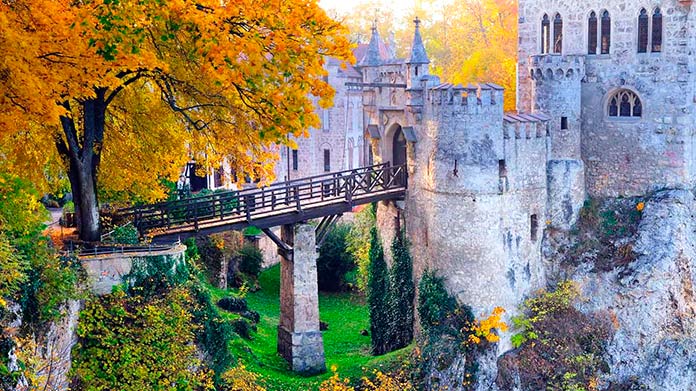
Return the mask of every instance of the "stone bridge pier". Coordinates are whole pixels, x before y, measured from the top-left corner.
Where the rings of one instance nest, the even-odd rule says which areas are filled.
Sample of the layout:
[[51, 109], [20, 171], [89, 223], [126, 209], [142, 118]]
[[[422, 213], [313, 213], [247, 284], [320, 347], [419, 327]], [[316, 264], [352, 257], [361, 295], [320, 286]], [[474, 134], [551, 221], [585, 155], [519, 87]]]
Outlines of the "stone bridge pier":
[[280, 300], [280, 320], [278, 328], [278, 353], [289, 362], [294, 372], [307, 375], [319, 373], [326, 371], [323, 341], [319, 323], [316, 235], [314, 226], [304, 223], [291, 225], [284, 225], [281, 229], [281, 239], [288, 247], [279, 249], [281, 261]]

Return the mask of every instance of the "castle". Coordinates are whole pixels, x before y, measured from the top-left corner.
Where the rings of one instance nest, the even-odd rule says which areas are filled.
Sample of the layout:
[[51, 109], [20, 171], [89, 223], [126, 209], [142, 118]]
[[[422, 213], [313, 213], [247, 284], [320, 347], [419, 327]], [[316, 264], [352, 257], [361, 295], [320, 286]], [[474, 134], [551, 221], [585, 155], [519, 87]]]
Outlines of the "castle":
[[393, 59], [374, 27], [369, 45], [358, 48], [356, 66], [343, 68], [337, 63], [329, 62], [329, 81], [337, 90], [335, 108], [321, 112], [325, 127], [306, 141], [301, 141], [299, 152], [285, 152], [288, 174], [281, 163], [279, 179], [306, 168], [302, 175], [385, 162], [408, 166], [409, 186], [405, 200], [379, 203], [378, 224], [386, 245], [402, 227], [411, 241], [416, 275], [430, 268], [445, 276], [450, 290], [479, 313], [500, 305], [513, 312], [526, 294], [545, 285], [545, 265], [540, 250], [545, 228], [571, 229], [586, 198], [642, 195], [661, 188], [692, 188], [696, 176], [694, 134], [696, 92], [693, 76], [696, 37], [691, 2], [681, 0], [634, 2], [619, 0], [602, 3], [586, 0], [519, 0], [518, 113], [503, 113], [503, 88], [493, 84], [463, 86], [446, 83], [429, 74], [429, 62], [417, 21], [409, 59]]

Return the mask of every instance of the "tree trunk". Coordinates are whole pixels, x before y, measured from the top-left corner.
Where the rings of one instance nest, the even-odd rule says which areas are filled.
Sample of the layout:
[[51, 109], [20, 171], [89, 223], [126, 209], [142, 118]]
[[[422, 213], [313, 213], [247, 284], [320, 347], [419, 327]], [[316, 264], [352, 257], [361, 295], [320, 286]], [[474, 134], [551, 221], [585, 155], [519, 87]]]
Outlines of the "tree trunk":
[[72, 112], [69, 101], [62, 104], [73, 116], [61, 116], [61, 123], [65, 139], [61, 137], [56, 141], [59, 152], [68, 163], [68, 176], [70, 181], [80, 239], [84, 241], [95, 242], [100, 240], [99, 204], [97, 194], [97, 174], [99, 166], [104, 133], [106, 104], [104, 89], [97, 89], [95, 98], [80, 102], [81, 110], [77, 110], [82, 117], [80, 122], [82, 125], [81, 134], [77, 131], [76, 122], [73, 117], [76, 113]]

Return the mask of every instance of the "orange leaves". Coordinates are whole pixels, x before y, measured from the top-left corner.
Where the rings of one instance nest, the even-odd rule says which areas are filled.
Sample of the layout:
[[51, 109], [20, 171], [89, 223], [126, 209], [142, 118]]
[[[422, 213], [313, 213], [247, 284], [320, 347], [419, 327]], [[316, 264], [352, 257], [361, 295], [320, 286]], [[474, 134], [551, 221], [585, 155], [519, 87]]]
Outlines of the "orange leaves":
[[495, 343], [499, 341], [501, 337], [494, 331], [504, 332], [508, 330], [507, 324], [502, 320], [502, 316], [506, 311], [502, 308], [497, 306], [487, 318], [479, 320], [475, 320], [471, 327], [472, 334], [469, 335], [468, 341], [469, 343], [478, 344], [484, 339], [488, 342]]
[[[182, 162], [192, 156], [214, 167], [226, 159], [238, 174], [249, 173], [254, 178], [272, 179], [275, 158], [274, 143], [290, 143], [288, 135], [301, 135], [320, 122], [314, 112], [314, 102], [324, 107], [330, 106], [334, 91], [323, 79], [325, 54], [347, 61], [352, 57], [344, 28], [328, 17], [316, 3], [300, 0], [236, 1], [202, 0], [59, 2], [51, 0], [17, 0], [0, 4], [0, 140], [5, 141], [24, 133], [37, 143], [25, 144], [27, 160], [11, 165], [41, 173], [49, 161], [58, 161], [49, 149], [56, 138], [64, 138], [58, 121], [61, 114], [73, 117], [77, 126], [83, 126], [79, 102], [94, 97], [96, 88], [107, 90], [106, 96], [114, 96], [107, 107], [103, 163], [98, 175], [107, 192], [133, 195], [150, 200], [164, 195], [156, 183], [162, 178], [176, 180]], [[18, 152], [22, 143], [2, 143], [0, 152]], [[134, 75], [141, 76], [137, 83], [127, 82]], [[71, 112], [58, 104], [71, 103]]]

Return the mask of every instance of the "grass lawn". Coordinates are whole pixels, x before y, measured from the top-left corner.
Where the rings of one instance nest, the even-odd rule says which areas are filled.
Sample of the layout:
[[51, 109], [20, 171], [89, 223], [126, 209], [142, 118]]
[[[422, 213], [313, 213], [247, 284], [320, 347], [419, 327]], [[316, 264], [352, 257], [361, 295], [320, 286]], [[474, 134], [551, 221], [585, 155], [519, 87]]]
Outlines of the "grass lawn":
[[[240, 338], [234, 340], [231, 347], [233, 354], [251, 371], [260, 375], [269, 391], [316, 390], [320, 383], [331, 376], [331, 367], [335, 365], [341, 377], [347, 377], [356, 380], [378, 368], [388, 369], [398, 365], [407, 358], [410, 347], [379, 357], [369, 356], [370, 336], [361, 336], [360, 332], [363, 328], [369, 330], [369, 315], [365, 300], [360, 296], [353, 294], [320, 294], [320, 319], [330, 325], [323, 335], [327, 369], [327, 373], [307, 378], [293, 374], [289, 369], [288, 363], [277, 354], [276, 350], [279, 315], [279, 281], [280, 269], [277, 265], [262, 272], [259, 278], [261, 291], [248, 293], [246, 297], [250, 309], [260, 312], [261, 318], [257, 332], [253, 333], [251, 342]], [[227, 295], [226, 291], [212, 288], [213, 297], [215, 301]], [[239, 316], [220, 310], [224, 317], [231, 319]]]

